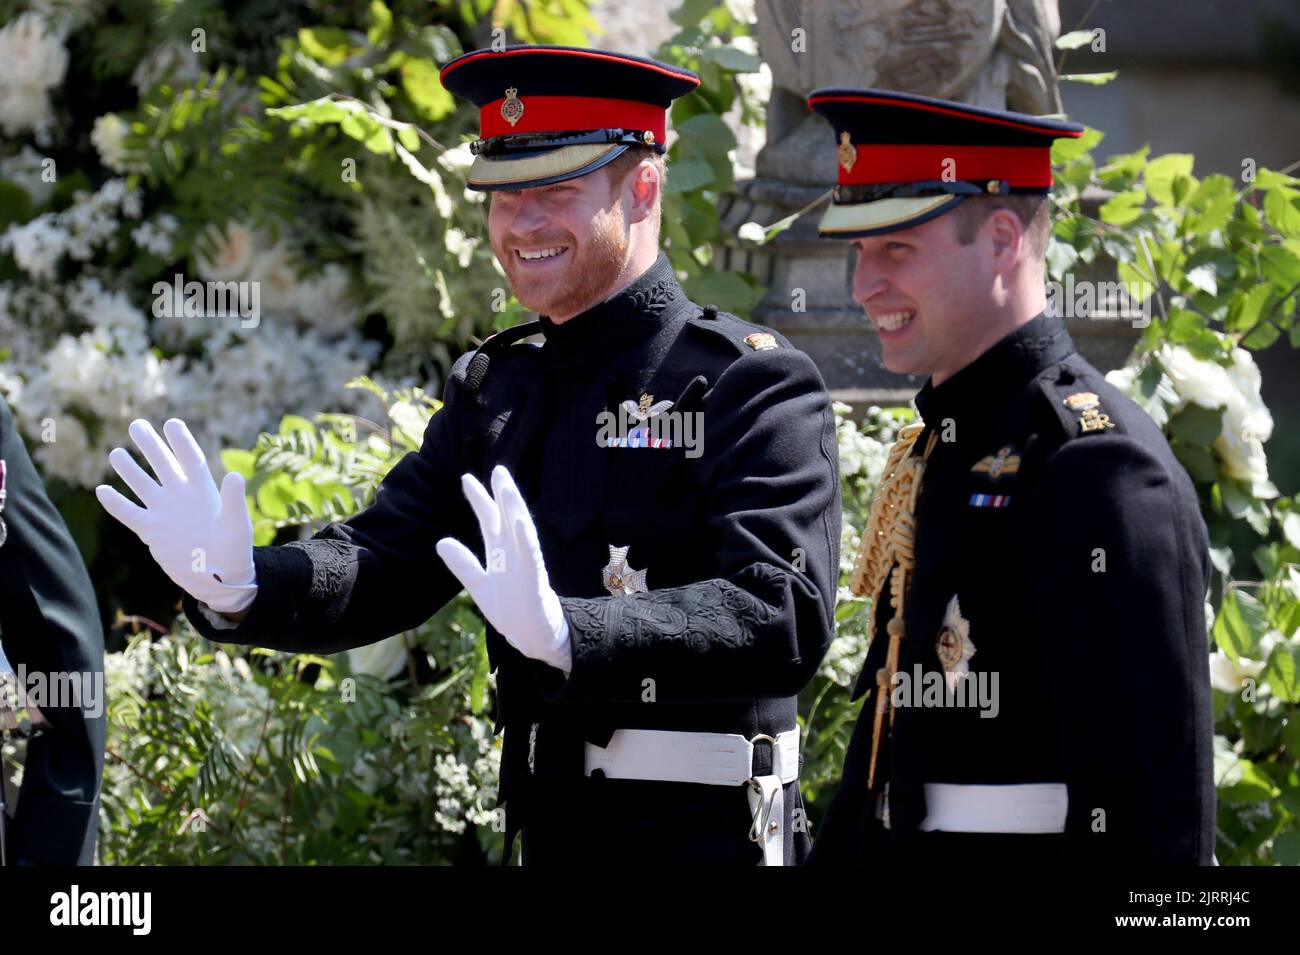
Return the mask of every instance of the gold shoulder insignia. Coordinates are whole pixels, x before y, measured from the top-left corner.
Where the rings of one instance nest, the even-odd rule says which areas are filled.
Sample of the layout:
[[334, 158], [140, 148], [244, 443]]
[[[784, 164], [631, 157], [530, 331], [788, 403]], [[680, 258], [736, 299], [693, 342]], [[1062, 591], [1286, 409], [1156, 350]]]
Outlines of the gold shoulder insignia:
[[745, 343], [749, 345], [755, 350], [767, 350], [776, 349], [778, 345], [773, 335], [768, 333], [754, 333], [749, 335], [744, 339]]
[[1078, 392], [1068, 396], [1062, 401], [1068, 409], [1080, 412], [1080, 423], [1081, 433], [1086, 433], [1105, 430], [1116, 426], [1108, 416], [1100, 411], [1100, 401], [1098, 396], [1091, 392]]

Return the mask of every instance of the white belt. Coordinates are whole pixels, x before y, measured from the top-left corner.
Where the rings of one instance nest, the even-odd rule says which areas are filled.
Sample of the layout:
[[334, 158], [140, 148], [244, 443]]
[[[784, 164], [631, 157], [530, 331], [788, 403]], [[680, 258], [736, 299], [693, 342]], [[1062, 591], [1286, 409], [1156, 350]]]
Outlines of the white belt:
[[[783, 785], [798, 779], [799, 731], [797, 727], [773, 737], [761, 735], [751, 740], [739, 734], [632, 729], [616, 729], [607, 747], [586, 743], [584, 772], [587, 776], [598, 770], [610, 778], [736, 786], [747, 784], [752, 818], [750, 838], [763, 847], [763, 865], [782, 865], [784, 840], [781, 830], [784, 824]], [[753, 769], [755, 742], [772, 747], [772, 767], [769, 774], [756, 778]]]
[[1064, 832], [1068, 805], [1067, 786], [1063, 783], [1048, 783], [1005, 785], [969, 785], [938, 783], [925, 783], [923, 788], [928, 812], [920, 825], [920, 831], [1042, 834]]

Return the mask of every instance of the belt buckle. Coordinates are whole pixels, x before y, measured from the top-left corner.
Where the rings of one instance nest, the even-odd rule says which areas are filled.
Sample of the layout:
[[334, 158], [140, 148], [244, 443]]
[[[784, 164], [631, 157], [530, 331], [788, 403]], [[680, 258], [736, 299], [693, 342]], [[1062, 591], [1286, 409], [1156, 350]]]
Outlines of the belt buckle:
[[[753, 814], [749, 836], [750, 840], [759, 844], [763, 842], [776, 796], [780, 789], [780, 784], [766, 801], [760, 798]], [[757, 734], [749, 740], [751, 745], [760, 742], [766, 742], [772, 746], [772, 774], [775, 774], [776, 751], [777, 741], [775, 737], [765, 734]], [[752, 774], [746, 783], [761, 797], [763, 789]], [[753, 771], [753, 763], [751, 758], [751, 775]]]

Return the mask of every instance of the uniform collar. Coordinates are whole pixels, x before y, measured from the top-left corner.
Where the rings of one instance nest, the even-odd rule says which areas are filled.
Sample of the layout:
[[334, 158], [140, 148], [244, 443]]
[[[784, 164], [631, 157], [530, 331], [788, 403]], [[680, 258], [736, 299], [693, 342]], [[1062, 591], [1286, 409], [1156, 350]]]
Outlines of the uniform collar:
[[938, 386], [928, 380], [914, 399], [922, 418], [927, 422], [936, 423], [972, 409], [994, 407], [1002, 400], [1012, 396], [1040, 372], [1076, 350], [1062, 318], [1041, 313], [1034, 319], [1012, 331], [973, 361]]
[[549, 360], [562, 365], [603, 363], [628, 347], [650, 337], [689, 303], [676, 278], [667, 256], [661, 252], [653, 265], [625, 288], [602, 302], [558, 325], [545, 315], [540, 318], [545, 343], [544, 352]]

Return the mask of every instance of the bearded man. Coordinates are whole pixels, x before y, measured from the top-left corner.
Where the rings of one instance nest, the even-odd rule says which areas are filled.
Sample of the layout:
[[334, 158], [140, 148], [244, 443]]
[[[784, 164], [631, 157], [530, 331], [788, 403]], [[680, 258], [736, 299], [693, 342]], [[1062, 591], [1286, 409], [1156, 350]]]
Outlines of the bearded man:
[[[779, 335], [688, 300], [658, 245], [667, 109], [699, 84], [695, 74], [650, 60], [593, 50], [524, 46], [467, 53], [441, 70], [445, 87], [479, 106], [481, 131], [468, 184], [491, 193], [489, 239], [515, 294], [540, 320], [501, 332], [456, 362], [421, 445], [389, 473], [370, 508], [301, 542], [254, 548], [240, 476], [228, 474], [219, 492], [183, 423], [166, 422], [167, 444], [143, 421], [130, 432], [160, 479], [156, 483], [120, 448], [109, 457], [145, 509], [101, 486], [103, 506], [146, 539], [160, 564], [187, 591], [184, 609], [210, 639], [297, 651], [337, 652], [413, 628], [466, 588], [487, 620], [489, 657], [498, 679], [497, 727], [504, 730], [500, 791], [506, 814], [506, 859], [519, 831], [526, 865], [636, 861], [781, 865], [802, 861], [810, 846], [800, 799], [796, 694], [813, 675], [832, 637], [840, 525], [834, 427], [828, 394], [813, 362]], [[206, 571], [192, 571], [194, 549], [205, 551]], [[521, 341], [540, 332], [541, 346]]]

